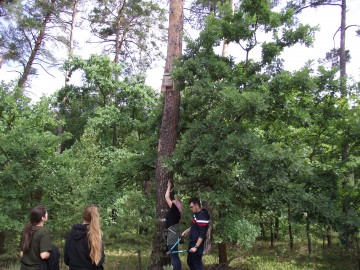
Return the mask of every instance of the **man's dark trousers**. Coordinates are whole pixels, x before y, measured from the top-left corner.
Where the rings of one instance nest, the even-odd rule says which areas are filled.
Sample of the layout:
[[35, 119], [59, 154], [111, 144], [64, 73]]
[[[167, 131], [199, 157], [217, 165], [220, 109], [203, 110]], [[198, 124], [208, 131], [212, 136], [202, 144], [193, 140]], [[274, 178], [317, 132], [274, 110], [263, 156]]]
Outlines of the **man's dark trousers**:
[[[189, 265], [190, 270], [203, 270], [202, 258], [204, 250], [204, 242], [202, 242], [202, 243], [199, 247], [196, 252], [192, 253], [193, 252], [188, 252], [187, 261], [188, 267]], [[191, 242], [190, 241], [188, 250], [195, 246], [196, 242]]]

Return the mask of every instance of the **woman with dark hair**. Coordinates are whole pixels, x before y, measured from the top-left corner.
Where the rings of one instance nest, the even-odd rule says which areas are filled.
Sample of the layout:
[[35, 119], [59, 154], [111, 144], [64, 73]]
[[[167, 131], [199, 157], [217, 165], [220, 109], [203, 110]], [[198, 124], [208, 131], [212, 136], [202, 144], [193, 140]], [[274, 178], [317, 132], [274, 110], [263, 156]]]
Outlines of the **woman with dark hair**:
[[170, 254], [171, 261], [172, 267], [173, 265], [173, 270], [181, 270], [181, 261], [179, 257], [179, 253], [177, 253], [178, 249], [178, 245], [174, 245], [180, 237], [180, 228], [179, 224], [181, 219], [183, 215], [183, 210], [182, 203], [179, 199], [175, 199], [173, 193], [171, 189], [171, 181], [168, 181], [167, 189], [165, 193], [165, 199], [167, 204], [169, 208], [169, 211], [166, 216], [166, 238], [168, 250]]
[[104, 250], [104, 246], [102, 238], [102, 232], [100, 226], [100, 220], [98, 208], [94, 205], [90, 205], [84, 209], [82, 219], [82, 224], [75, 224], [66, 238], [64, 254], [64, 263], [69, 266], [69, 270], [83, 270], [81, 269], [94, 270], [103, 269], [103, 265], [105, 257]]
[[29, 222], [25, 226], [22, 234], [20, 248], [21, 246], [21, 266], [20, 270], [39, 270], [42, 260], [48, 259], [50, 255], [51, 246], [51, 242], [50, 231], [43, 226], [48, 219], [48, 215], [47, 211], [45, 207], [40, 205], [33, 208], [30, 212], [29, 218]]

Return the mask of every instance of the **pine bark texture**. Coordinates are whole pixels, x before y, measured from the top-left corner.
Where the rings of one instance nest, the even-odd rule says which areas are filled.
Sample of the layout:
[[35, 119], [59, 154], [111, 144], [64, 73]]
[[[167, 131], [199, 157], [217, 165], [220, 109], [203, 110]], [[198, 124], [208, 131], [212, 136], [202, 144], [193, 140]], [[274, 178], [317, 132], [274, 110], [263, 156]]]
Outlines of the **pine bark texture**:
[[156, 233], [153, 240], [153, 248], [151, 256], [152, 262], [149, 269], [154, 270], [162, 270], [168, 260], [163, 249], [165, 246], [162, 233], [165, 228], [165, 218], [167, 211], [167, 206], [164, 196], [168, 180], [172, 180], [173, 176], [172, 172], [167, 172], [163, 166], [163, 159], [171, 156], [172, 153], [176, 146], [178, 122], [179, 118], [180, 100], [180, 93], [178, 92], [174, 83], [169, 84], [168, 78], [173, 66], [173, 60], [181, 55], [182, 51], [183, 14], [183, 0], [171, 0], [170, 3], [167, 55], [164, 72], [164, 77], [162, 85], [162, 89], [164, 101], [162, 120], [158, 145], [158, 154], [156, 164], [157, 212], [157, 216], [158, 220]]

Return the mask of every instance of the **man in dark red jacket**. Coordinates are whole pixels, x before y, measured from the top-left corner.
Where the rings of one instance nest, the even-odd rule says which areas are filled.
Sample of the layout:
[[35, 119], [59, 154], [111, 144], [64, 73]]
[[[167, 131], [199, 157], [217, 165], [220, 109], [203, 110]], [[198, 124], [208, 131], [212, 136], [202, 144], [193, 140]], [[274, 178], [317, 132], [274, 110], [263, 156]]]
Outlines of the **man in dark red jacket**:
[[190, 269], [191, 270], [203, 270], [202, 258], [204, 250], [205, 243], [206, 237], [206, 233], [207, 233], [210, 220], [210, 216], [207, 210], [201, 208], [201, 201], [197, 198], [193, 198], [189, 200], [189, 205], [191, 210], [194, 214], [192, 221], [192, 225], [182, 233], [182, 237], [189, 233], [189, 243], [188, 252], [187, 263]]

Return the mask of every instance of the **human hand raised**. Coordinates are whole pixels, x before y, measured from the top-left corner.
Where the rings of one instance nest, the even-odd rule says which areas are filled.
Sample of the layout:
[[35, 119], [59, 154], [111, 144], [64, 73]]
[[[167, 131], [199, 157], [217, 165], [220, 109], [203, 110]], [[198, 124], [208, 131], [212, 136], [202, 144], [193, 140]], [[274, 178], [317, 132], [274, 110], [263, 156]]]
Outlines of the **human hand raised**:
[[168, 180], [167, 187], [167, 189], [171, 192], [174, 188], [175, 187], [171, 188], [172, 184], [171, 180]]

